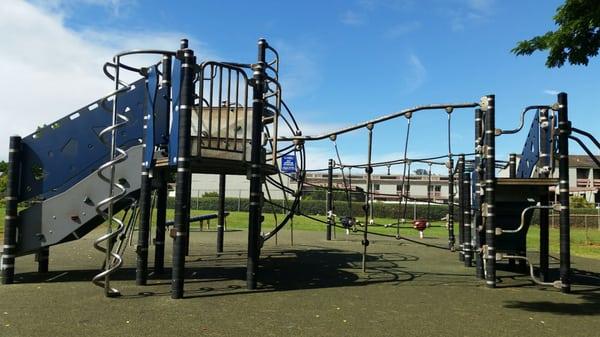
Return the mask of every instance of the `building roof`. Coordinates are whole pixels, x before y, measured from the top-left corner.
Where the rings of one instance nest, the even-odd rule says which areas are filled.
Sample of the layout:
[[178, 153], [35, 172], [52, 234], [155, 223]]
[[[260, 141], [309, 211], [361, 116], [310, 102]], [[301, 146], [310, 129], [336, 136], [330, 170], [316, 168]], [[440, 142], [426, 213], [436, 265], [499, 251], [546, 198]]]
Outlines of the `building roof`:
[[[569, 165], [570, 167], [579, 168], [598, 168], [598, 167], [594, 161], [587, 155], [570, 155], [569, 158]], [[600, 162], [600, 156], [596, 156], [596, 157]]]

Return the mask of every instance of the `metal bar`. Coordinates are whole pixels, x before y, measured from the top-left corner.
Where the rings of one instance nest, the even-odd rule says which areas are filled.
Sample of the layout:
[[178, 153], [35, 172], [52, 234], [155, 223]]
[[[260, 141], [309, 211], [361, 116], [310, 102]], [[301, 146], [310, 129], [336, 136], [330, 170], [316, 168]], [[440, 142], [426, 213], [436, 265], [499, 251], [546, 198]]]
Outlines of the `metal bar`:
[[[549, 192], [547, 188], [540, 196], [540, 205], [544, 208], [541, 208], [539, 213], [540, 239], [539, 273], [540, 279], [544, 282], [548, 282], [549, 278], [549, 219], [550, 211], [546, 208], [549, 204]], [[551, 125], [549, 121], [549, 113], [548, 109], [540, 109], [540, 148], [540, 160], [538, 161], [540, 178], [548, 178], [550, 173], [550, 153], [552, 139], [549, 139]]]
[[458, 186], [458, 208], [459, 232], [458, 236], [459, 244], [459, 261], [465, 261], [464, 243], [465, 235], [464, 230], [465, 222], [464, 215], [465, 213], [464, 186], [465, 157], [461, 154], [458, 158], [457, 168]]
[[225, 222], [225, 207], [226, 185], [226, 174], [219, 174], [219, 192], [218, 213], [217, 236], [217, 253], [222, 253], [223, 251], [224, 236]]
[[253, 65], [253, 83], [254, 81], [253, 96], [252, 131], [251, 144], [250, 182], [249, 211], [248, 248], [246, 283], [248, 289], [252, 290], [256, 288], [257, 284], [257, 278], [256, 280], [260, 251], [260, 234], [262, 218], [262, 203], [263, 199], [262, 186], [262, 162], [261, 153], [263, 149], [262, 144], [262, 131], [263, 127], [262, 122], [265, 106], [265, 101], [264, 97], [265, 89], [265, 51], [267, 44], [266, 40], [260, 39], [258, 42], [258, 60], [257, 64]]
[[484, 124], [485, 136], [484, 140], [485, 148], [484, 153], [485, 159], [484, 176], [486, 215], [486, 237], [485, 241], [486, 245], [486, 283], [487, 287], [494, 288], [496, 285], [496, 267], [495, 244], [495, 187], [496, 183], [495, 170], [495, 95], [489, 95], [483, 98], [487, 103], [487, 107], [485, 113], [485, 126]]
[[155, 245], [154, 271], [157, 275], [164, 271], [164, 258], [166, 221], [167, 199], [168, 195], [167, 182], [168, 171], [159, 170], [155, 173], [156, 177], [155, 178], [158, 183], [156, 201], [156, 228], [154, 245]]
[[570, 123], [568, 117], [568, 98], [566, 93], [562, 92], [558, 94], [558, 131], [559, 175], [559, 198], [561, 211], [559, 220], [560, 234], [560, 269], [561, 291], [564, 293], [569, 293], [571, 289], [570, 242], [570, 231], [569, 184], [569, 151], [568, 140], [570, 133]]
[[326, 240], [329, 241], [331, 240], [332, 232], [333, 220], [334, 222], [333, 215], [333, 190], [332, 192], [333, 186], [333, 159], [329, 159], [328, 164], [328, 180], [327, 184], [326, 205], [327, 209], [326, 211], [327, 217], [327, 221]]
[[0, 264], [2, 275], [2, 284], [12, 284], [14, 281], [14, 271], [16, 246], [17, 240], [18, 212], [19, 183], [21, 164], [21, 136], [10, 136], [9, 147], [7, 175], [7, 184], [5, 198], [5, 212], [4, 235], [4, 242], [2, 260]]
[[[219, 73], [218, 97], [217, 103], [218, 105], [217, 122], [217, 144], [216, 148], [219, 149], [221, 148], [221, 124], [223, 108], [222, 100], [223, 86], [223, 67], [218, 67]], [[226, 108], [226, 113], [228, 110], [228, 108]], [[211, 147], [212, 148], [213, 147], [209, 145], [209, 147]]]
[[42, 247], [36, 254], [36, 259], [38, 263], [38, 273], [47, 273], [49, 269], [49, 247]]
[[[227, 98], [225, 106], [226, 106], [226, 123], [225, 146], [225, 150], [229, 150], [230, 137], [229, 133], [230, 129], [230, 117], [231, 101], [230, 103], [231, 97], [231, 70], [229, 67], [228, 69], [227, 93]], [[237, 107], [234, 108], [237, 109]]]
[[448, 221], [447, 219], [448, 225], [448, 244], [451, 251], [455, 251], [455, 244], [454, 221], [454, 161], [450, 156], [448, 163]]
[[137, 256], [136, 273], [136, 285], [146, 285], [147, 281], [148, 267], [148, 253], [149, 237], [151, 208], [151, 179], [149, 176], [149, 170], [142, 169], [141, 176], [140, 203], [139, 201], [140, 213], [140, 219], [138, 231], [138, 241], [136, 249]]
[[517, 167], [516, 166], [516, 154], [514, 153], [510, 153], [509, 156], [509, 178], [516, 178]]
[[466, 267], [471, 267], [472, 263], [471, 235], [471, 229], [472, 231], [471, 222], [471, 180], [469, 172], [465, 172], [463, 180], [463, 200], [464, 213], [463, 217], [464, 223], [464, 238], [463, 242], [464, 246], [464, 263]]
[[176, 184], [177, 184], [175, 200], [175, 237], [173, 247], [172, 277], [171, 298], [176, 299], [182, 298], [184, 293], [185, 258], [189, 233], [190, 201], [191, 186], [190, 153], [191, 114], [194, 101], [194, 67], [196, 63], [193, 50], [189, 49], [184, 49], [179, 52], [183, 53], [183, 60], [181, 68], [182, 85], [180, 93], [179, 122], [179, 137]]
[[484, 267], [482, 251], [481, 250], [484, 239], [482, 236], [483, 230], [483, 225], [481, 208], [482, 202], [482, 187], [483, 176], [481, 152], [481, 147], [483, 139], [483, 112], [479, 109], [475, 109], [475, 153], [475, 177], [476, 181], [475, 185], [474, 206], [474, 226], [472, 229], [475, 233], [475, 246], [472, 250], [475, 258], [476, 272], [476, 276], [482, 280], [484, 277]]
[[362, 261], [362, 268], [363, 272], [367, 272], [366, 271], [367, 247], [369, 246], [368, 233], [368, 228], [369, 224], [373, 222], [373, 194], [372, 177], [373, 169], [370, 165], [372, 160], [372, 142], [373, 134], [372, 130], [374, 125], [372, 124], [367, 124], [368, 134], [368, 160], [367, 162], [368, 166], [365, 170], [367, 174], [367, 182], [366, 180], [367, 187], [365, 214], [365, 222], [364, 227], [362, 244], [363, 248]]
[[366, 127], [370, 124], [374, 125], [392, 119], [411, 114], [418, 111], [429, 110], [442, 110], [450, 108], [454, 109], [461, 108], [473, 108], [479, 106], [479, 103], [461, 103], [457, 104], [438, 104], [419, 106], [379, 117], [375, 119], [371, 120], [335, 131], [329, 133], [313, 136], [303, 136], [279, 137], [279, 141], [306, 140], [304, 141], [322, 140], [334, 135], [338, 135], [342, 134]]

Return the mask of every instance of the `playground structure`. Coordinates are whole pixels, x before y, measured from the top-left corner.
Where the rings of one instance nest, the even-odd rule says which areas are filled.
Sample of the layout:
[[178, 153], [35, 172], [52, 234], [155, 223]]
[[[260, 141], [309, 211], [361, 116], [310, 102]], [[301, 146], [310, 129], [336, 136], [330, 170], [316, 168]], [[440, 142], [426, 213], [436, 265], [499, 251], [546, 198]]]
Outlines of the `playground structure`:
[[[94, 246], [105, 255], [102, 270], [92, 281], [104, 289], [106, 296], [119, 296], [119, 290], [110, 286], [110, 277], [121, 266], [124, 243], [138, 226], [136, 284], [146, 285], [148, 277], [149, 232], [152, 209], [156, 208], [156, 230], [154, 242], [154, 272], [163, 272], [167, 221], [166, 217], [167, 183], [172, 172], [176, 174], [175, 214], [173, 224], [172, 298], [183, 298], [185, 262], [189, 244], [191, 172], [220, 174], [220, 205], [217, 230], [217, 253], [223, 252], [225, 210], [224, 205], [225, 175], [245, 175], [250, 179], [246, 284], [248, 289], [256, 289], [259, 257], [262, 244], [271, 238], [295, 216], [305, 216], [298, 211], [305, 172], [305, 142], [329, 140], [334, 143], [338, 159], [329, 161], [328, 170], [326, 238], [330, 240], [338, 217], [343, 228], [352, 228], [363, 233], [362, 269], [366, 270], [370, 226], [375, 226], [371, 177], [374, 167], [403, 165], [404, 177], [414, 162], [429, 164], [429, 180], [432, 164], [448, 167], [450, 188], [447, 221], [449, 250], [458, 250], [460, 259], [469, 266], [475, 261], [477, 273], [492, 288], [496, 283], [496, 264], [500, 261], [530, 261], [526, 256], [525, 238], [533, 209], [540, 209], [541, 243], [539, 280], [530, 270], [535, 283], [555, 286], [566, 292], [570, 291], [568, 164], [568, 139], [573, 128], [569, 125], [566, 93], [559, 94], [557, 103], [526, 108], [521, 117], [521, 126], [514, 130], [500, 130], [495, 127], [495, 96], [489, 95], [473, 103], [427, 105], [408, 109], [323, 135], [304, 136], [282, 97], [282, 89], [279, 83], [279, 54], [262, 38], [258, 43], [257, 63], [198, 61], [184, 39], [178, 51], [138, 50], [118, 54], [103, 67], [105, 75], [114, 82], [114, 92], [26, 137], [12, 136], [10, 142], [2, 273], [3, 284], [14, 283], [14, 257], [36, 253], [40, 272], [48, 271], [49, 246], [78, 239], [106, 221], [107, 233], [96, 240]], [[411, 120], [418, 113], [434, 110], [445, 112], [448, 119], [448, 154], [429, 158], [407, 158]], [[332, 171], [352, 167], [366, 169], [367, 181], [363, 223], [350, 216], [336, 215], [333, 206]], [[373, 132], [377, 124], [403, 117], [408, 123], [403, 159], [377, 163], [372, 162]], [[536, 114], [517, 169], [514, 155], [510, 158], [511, 178], [496, 178], [495, 137], [522, 130], [526, 112], [534, 110]], [[468, 154], [452, 153], [450, 134], [452, 113], [460, 109], [475, 109], [475, 151]], [[337, 137], [359, 129], [368, 129], [367, 163], [348, 166], [342, 162], [336, 143]], [[560, 280], [548, 282], [548, 215], [550, 209], [560, 212]], [[295, 188], [285, 187], [278, 159], [292, 153], [299, 159]], [[273, 229], [261, 234], [264, 203], [285, 210]], [[398, 222], [384, 226], [396, 229], [395, 239], [407, 240], [399, 233], [406, 220], [406, 202], [411, 199], [403, 179], [398, 204], [404, 203], [404, 214], [398, 213]], [[161, 60], [147, 67], [136, 67], [124, 62], [129, 55], [156, 55]], [[559, 204], [548, 206], [549, 187], [557, 185], [559, 193]], [[272, 202], [269, 191], [277, 187], [284, 192], [284, 204]], [[143, 76], [132, 83], [124, 83], [122, 71]], [[459, 220], [458, 247], [454, 230], [455, 213]], [[286, 127], [290, 136], [282, 136], [281, 126]], [[558, 171], [559, 180], [552, 178], [553, 171]], [[459, 192], [453, 192], [456, 178]], [[122, 210], [122, 218], [114, 216]]]

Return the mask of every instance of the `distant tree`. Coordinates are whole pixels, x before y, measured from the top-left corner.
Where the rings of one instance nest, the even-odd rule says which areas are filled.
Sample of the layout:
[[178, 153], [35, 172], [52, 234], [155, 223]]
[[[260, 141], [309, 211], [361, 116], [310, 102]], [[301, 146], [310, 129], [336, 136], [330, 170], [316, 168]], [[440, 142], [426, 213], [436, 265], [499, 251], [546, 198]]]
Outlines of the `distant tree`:
[[213, 192], [207, 192], [203, 193], [202, 197], [219, 197], [219, 193], [217, 192], [211, 191]]
[[570, 207], [575, 208], [594, 208], [594, 204], [591, 203], [587, 201], [584, 197], [578, 196], [571, 196], [570, 199]]
[[428, 175], [428, 171], [425, 169], [419, 168], [421, 169], [416, 169], [414, 172], [415, 175]]
[[7, 177], [8, 177], [7, 173], [8, 167], [8, 163], [4, 161], [0, 161], [0, 194], [4, 195], [7, 185]]
[[600, 1], [596, 0], [566, 0], [564, 4], [558, 7], [553, 19], [558, 27], [556, 31], [550, 31], [540, 36], [536, 36], [529, 40], [520, 41], [512, 51], [515, 55], [530, 55], [537, 51], [549, 50], [549, 54], [545, 63], [548, 68], [561, 67], [567, 61], [573, 65], [588, 65], [590, 57], [596, 56], [600, 48]]

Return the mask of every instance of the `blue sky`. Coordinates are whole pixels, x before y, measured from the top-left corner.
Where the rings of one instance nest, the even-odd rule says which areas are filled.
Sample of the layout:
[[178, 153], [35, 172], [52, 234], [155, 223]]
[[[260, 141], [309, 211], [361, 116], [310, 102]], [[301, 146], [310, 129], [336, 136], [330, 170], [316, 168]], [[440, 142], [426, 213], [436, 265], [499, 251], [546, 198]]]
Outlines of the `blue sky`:
[[[47, 123], [77, 109], [108, 91], [111, 84], [101, 73], [101, 64], [118, 50], [133, 48], [177, 48], [179, 37], [188, 37], [199, 58], [252, 62], [256, 55], [256, 40], [263, 36], [280, 51], [284, 97], [300, 121], [304, 134], [311, 134], [351, 124], [416, 105], [452, 102], [472, 102], [489, 93], [496, 94], [498, 128], [516, 127], [520, 111], [525, 105], [553, 103], [557, 91], [569, 92], [572, 124], [598, 134], [600, 130], [595, 115], [600, 102], [599, 60], [595, 59], [586, 67], [544, 68], [545, 53], [518, 58], [509, 52], [516, 42], [553, 29], [552, 17], [560, 1], [436, 0], [261, 1], [209, 1], [57, 0], [22, 2], [15, 0], [2, 2], [0, 27], [10, 35], [0, 50], [0, 71], [14, 73], [15, 82], [0, 87], [5, 102], [10, 101], [1, 121], [2, 134], [18, 133], [25, 135], [35, 130], [35, 119]], [[446, 153], [445, 112], [414, 115], [409, 155], [424, 156]], [[375, 128], [374, 160], [399, 158], [402, 152], [406, 120], [400, 119]], [[473, 111], [465, 110], [453, 113], [453, 151], [472, 152]], [[366, 132], [361, 131], [340, 138], [339, 143], [344, 163], [366, 161]], [[329, 141], [307, 147], [311, 167], [323, 166], [334, 153]], [[515, 136], [503, 136], [498, 139], [498, 155], [505, 157], [510, 152], [520, 152], [525, 136], [525, 132]], [[40, 101], [15, 99], [26, 95], [39, 97]], [[573, 143], [571, 152], [582, 152]], [[37, 54], [30, 61], [31, 47]], [[0, 146], [7, 147], [4, 138]]]

